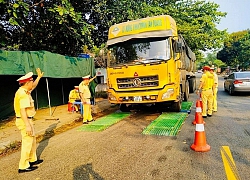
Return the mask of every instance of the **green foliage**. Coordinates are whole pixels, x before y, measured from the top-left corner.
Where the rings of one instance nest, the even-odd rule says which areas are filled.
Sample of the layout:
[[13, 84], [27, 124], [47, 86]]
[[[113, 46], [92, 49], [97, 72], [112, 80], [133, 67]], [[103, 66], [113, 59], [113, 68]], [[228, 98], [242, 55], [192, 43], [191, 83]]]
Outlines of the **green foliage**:
[[214, 60], [213, 64], [217, 67], [227, 67], [227, 64], [221, 61], [221, 60], [215, 59], [217, 60]]
[[32, 50], [45, 50], [65, 55], [77, 56], [81, 51], [81, 47], [86, 44], [92, 46], [93, 42], [91, 38], [91, 30], [95, 27], [85, 22], [82, 18], [83, 14], [80, 12], [76, 12], [69, 0], [65, 0], [33, 1], [30, 0], [26, 1], [18, 0], [16, 1], [6, 1], [1, 7], [2, 12], [1, 21], [2, 30], [4, 35], [1, 36], [1, 47], [7, 49], [15, 44], [19, 44], [19, 50], [27, 51]]
[[191, 49], [196, 50], [194, 51], [200, 50], [207, 51], [205, 50], [220, 48], [225, 39], [227, 35], [226, 31], [221, 31], [216, 28], [216, 24], [220, 21], [221, 17], [223, 17], [227, 14], [218, 11], [219, 6], [214, 3], [202, 1], [196, 1], [188, 0], [184, 6], [181, 2], [181, 0], [178, 4], [178, 9], [174, 9], [174, 13], [176, 17], [177, 25], [179, 25], [179, 31], [184, 37], [189, 45]]
[[126, 0], [121, 1], [113, 0], [46, 0], [38, 0], [34, 1], [28, 0], [0, 0], [0, 48], [14, 47], [14, 45], [19, 45], [19, 50], [45, 50], [65, 55], [70, 55], [75, 56], [82, 52], [83, 47], [86, 46], [90, 49], [94, 49], [95, 53], [97, 48], [102, 49], [107, 40], [108, 32], [109, 27], [113, 24], [145, 17], [166, 14], [170, 15], [176, 20], [179, 32], [183, 35], [190, 48], [198, 55], [200, 50], [205, 50], [215, 48], [220, 48], [227, 36], [227, 32], [216, 29], [216, 25], [226, 13], [218, 11], [219, 5], [203, 0], [187, 0], [183, 1], [175, 0], [153, 0], [155, 1], [141, 0], [136, 1]]
[[221, 18], [226, 16], [226, 13], [218, 11], [219, 5], [209, 2], [203, 1], [188, 0], [184, 1], [172, 0], [168, 1], [162, 0], [146, 1], [142, 1], [141, 0], [134, 2], [126, 1], [122, 1], [122, 4], [125, 3], [124, 6], [127, 6], [129, 10], [127, 12], [120, 10], [127, 13], [120, 14], [114, 23], [118, 23], [123, 21], [130, 20], [152, 16], [166, 14], [171, 16], [175, 19], [179, 33], [181, 33], [192, 50], [197, 54], [199, 50], [204, 50], [212, 49], [221, 48], [225, 39], [227, 38], [227, 34], [226, 30], [221, 31], [216, 28], [216, 24], [219, 23]]
[[202, 67], [207, 65], [209, 66], [213, 66], [217, 68], [225, 67], [227, 66], [226, 63], [222, 62], [222, 61], [217, 59], [216, 54], [216, 52], [211, 52], [213, 53], [208, 53], [206, 57], [205, 58], [204, 54], [200, 60], [198, 60], [197, 65], [198, 69], [202, 69]]
[[246, 69], [249, 67], [250, 61], [250, 30], [243, 30], [245, 31], [241, 31], [230, 34], [229, 38], [224, 42], [224, 48], [220, 51], [218, 53], [217, 57], [224, 62], [230, 66], [236, 67], [239, 65], [241, 69]]

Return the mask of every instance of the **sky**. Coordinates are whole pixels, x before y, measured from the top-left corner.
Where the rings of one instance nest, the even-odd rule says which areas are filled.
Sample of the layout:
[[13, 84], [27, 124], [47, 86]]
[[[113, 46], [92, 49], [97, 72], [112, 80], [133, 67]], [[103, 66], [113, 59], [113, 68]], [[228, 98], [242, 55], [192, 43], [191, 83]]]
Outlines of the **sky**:
[[220, 5], [219, 11], [223, 12], [227, 12], [227, 16], [226, 17], [221, 19], [220, 24], [217, 25], [217, 28], [220, 30], [228, 29], [226, 30], [230, 33], [231, 33], [245, 30], [250, 29], [250, 0], [210, 0], [208, 1], [213, 2]]

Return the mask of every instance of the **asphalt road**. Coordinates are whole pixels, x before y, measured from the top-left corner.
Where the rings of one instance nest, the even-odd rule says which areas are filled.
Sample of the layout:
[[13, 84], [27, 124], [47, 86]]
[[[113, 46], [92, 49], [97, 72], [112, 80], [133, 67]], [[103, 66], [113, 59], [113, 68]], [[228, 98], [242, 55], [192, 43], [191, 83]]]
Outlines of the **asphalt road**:
[[[39, 144], [37, 150], [40, 157], [44, 159], [44, 163], [40, 165], [38, 169], [32, 172], [20, 174], [17, 173], [20, 152], [14, 153], [0, 159], [0, 179], [41, 180], [88, 180], [92, 179], [97, 180], [162, 180], [185, 180], [189, 179], [206, 180], [222, 180], [227, 178], [221, 154], [221, 146], [228, 146], [235, 164], [237, 172], [241, 179], [250, 179], [249, 166], [250, 168], [250, 144], [249, 140], [250, 134], [250, 120], [249, 106], [250, 94], [230, 96], [223, 89], [223, 78], [220, 77], [220, 83], [218, 95], [218, 112], [214, 113], [212, 117], [205, 119], [205, 128], [207, 143], [211, 146], [211, 150], [207, 152], [195, 152], [190, 147], [194, 141], [195, 126], [191, 124], [194, 119], [195, 109], [195, 105], [193, 106], [191, 114], [187, 118], [178, 135], [173, 137], [148, 135], [141, 135], [142, 130], [160, 114], [147, 112], [141, 113], [132, 113], [132, 115], [107, 129], [101, 132], [80, 132], [76, 128], [55, 136]], [[190, 100], [196, 101], [197, 95], [191, 93]]]

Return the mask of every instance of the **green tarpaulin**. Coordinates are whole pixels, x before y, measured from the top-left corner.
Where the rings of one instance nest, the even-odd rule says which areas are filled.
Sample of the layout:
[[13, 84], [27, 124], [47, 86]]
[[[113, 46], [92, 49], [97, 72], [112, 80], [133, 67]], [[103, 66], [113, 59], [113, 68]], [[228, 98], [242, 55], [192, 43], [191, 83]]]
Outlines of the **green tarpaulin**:
[[27, 52], [19, 51], [4, 51], [0, 50], [0, 75], [22, 75], [27, 73], [31, 71], [36, 74], [35, 68], [40, 67], [41, 70], [44, 71], [44, 77], [62, 78], [81, 77], [89, 74], [94, 75], [94, 63], [93, 59], [89, 58], [83, 58], [64, 56], [57, 54], [52, 53], [45, 51], [31, 51]]
[[[94, 77], [95, 71], [94, 62], [93, 58], [82, 58], [65, 56], [48, 52], [49, 51], [30, 51], [26, 52], [22, 51], [6, 51], [0, 50], [0, 81], [2, 85], [0, 87], [0, 120], [8, 117], [14, 115], [13, 101], [16, 90], [19, 88], [18, 82], [16, 80], [21, 76], [31, 71], [34, 73], [34, 78], [36, 78], [36, 71], [35, 69], [39, 67], [44, 73], [44, 77], [40, 80], [39, 84], [36, 89], [32, 92], [32, 96], [35, 101], [36, 108], [41, 108], [55, 106], [65, 104], [68, 102], [68, 97], [70, 90], [74, 89], [74, 86], [79, 84], [82, 80], [81, 77], [89, 74]], [[92, 94], [94, 94], [95, 84], [93, 81], [90, 88], [92, 90]]]

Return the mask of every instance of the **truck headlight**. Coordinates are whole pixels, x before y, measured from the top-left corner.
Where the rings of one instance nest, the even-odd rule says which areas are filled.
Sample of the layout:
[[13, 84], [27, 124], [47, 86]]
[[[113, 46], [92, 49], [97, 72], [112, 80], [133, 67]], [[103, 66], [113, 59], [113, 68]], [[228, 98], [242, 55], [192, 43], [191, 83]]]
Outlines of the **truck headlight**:
[[174, 94], [174, 89], [168, 89], [167, 92], [166, 92], [162, 95], [162, 99], [169, 98], [170, 98], [170, 96]]
[[110, 93], [108, 94], [109, 100], [114, 101], [116, 101], [116, 97], [113, 95], [111, 94], [113, 93]]

